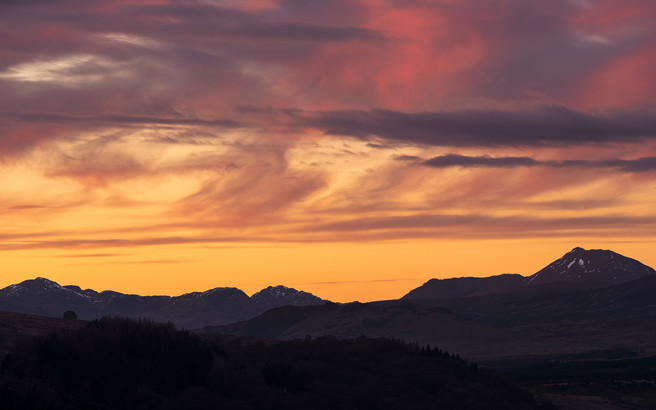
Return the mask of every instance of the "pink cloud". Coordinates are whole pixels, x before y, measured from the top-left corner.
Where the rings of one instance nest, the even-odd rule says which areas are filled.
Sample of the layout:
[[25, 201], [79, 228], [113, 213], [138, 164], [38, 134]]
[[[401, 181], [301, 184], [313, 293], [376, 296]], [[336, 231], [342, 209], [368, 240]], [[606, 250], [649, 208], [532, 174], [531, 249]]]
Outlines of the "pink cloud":
[[[176, 231], [229, 230], [236, 235], [208, 235], [205, 242], [294, 234], [293, 240], [344, 239], [359, 228], [367, 240], [383, 229], [385, 239], [436, 236], [420, 224], [443, 229], [438, 235], [475, 236], [478, 228], [487, 235], [512, 235], [508, 221], [528, 236], [532, 228], [547, 232], [554, 219], [522, 216], [537, 209], [576, 212], [635, 203], [616, 197], [649, 186], [648, 176], [629, 173], [624, 162], [601, 167], [558, 168], [559, 161], [631, 161], [653, 156], [656, 79], [656, 7], [651, 0], [617, 1], [347, 1], [316, 2], [255, 0], [246, 2], [165, 1], [71, 2], [13, 2], [0, 5], [0, 157], [4, 166], [23, 159], [48, 181], [81, 184], [69, 192], [92, 187], [109, 192], [104, 209], [130, 208], [136, 201], [111, 190], [136, 177], [158, 181], [172, 175], [184, 176], [203, 188], [158, 208], [172, 224], [139, 227], [159, 230], [167, 239], [144, 238], [132, 241], [89, 239], [54, 240], [33, 246], [93, 247], [194, 242]], [[292, 166], [288, 157], [299, 141], [321, 141], [325, 138], [354, 140], [370, 153], [397, 148], [424, 160], [452, 152], [473, 157], [536, 158], [529, 170], [495, 167], [452, 175], [442, 169], [417, 166], [410, 161], [370, 162], [353, 157], [351, 182], [337, 184], [341, 151], [326, 151], [326, 161]], [[4, 213], [48, 212], [32, 193], [9, 204]], [[576, 201], [563, 193], [602, 182], [614, 190], [599, 190], [597, 199]], [[472, 215], [452, 222], [435, 217], [437, 209], [459, 210]], [[314, 232], [307, 220], [326, 217], [325, 229]], [[567, 221], [583, 232], [591, 221], [573, 217]], [[482, 211], [502, 211], [514, 215], [505, 220], [491, 217]], [[624, 219], [606, 215], [613, 230]], [[125, 135], [120, 144], [113, 144], [108, 135]], [[156, 157], [164, 146], [176, 155]], [[464, 153], [459, 150], [485, 148], [490, 152]], [[590, 147], [602, 147], [604, 152], [591, 153]], [[553, 231], [567, 229], [558, 222]], [[344, 223], [330, 225], [337, 216]]]

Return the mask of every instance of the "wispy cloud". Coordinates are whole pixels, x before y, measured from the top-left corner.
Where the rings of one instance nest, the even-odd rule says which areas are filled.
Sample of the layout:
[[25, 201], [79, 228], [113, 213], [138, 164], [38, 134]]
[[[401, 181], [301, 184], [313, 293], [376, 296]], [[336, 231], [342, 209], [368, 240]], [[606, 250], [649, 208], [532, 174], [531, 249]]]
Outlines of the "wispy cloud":
[[[244, 248], [257, 244], [315, 245], [464, 239], [565, 238], [595, 235], [603, 239], [653, 237], [654, 172], [656, 162], [656, 2], [649, 0], [548, 1], [406, 1], [340, 0], [305, 2], [293, 0], [208, 2], [204, 1], [8, 1], [0, 2], [0, 216], [3, 255], [13, 255], [17, 271], [33, 270], [36, 262], [22, 256], [40, 249], [64, 249], [54, 263], [119, 261], [125, 256], [145, 263], [174, 263], [211, 246]], [[185, 248], [174, 254], [157, 254], [156, 249]], [[295, 267], [292, 258], [279, 264]]]
[[83, 254], [70, 254], [58, 255], [58, 257], [65, 258], [112, 258], [116, 257], [125, 256], [125, 254], [121, 253], [87, 253]]
[[207, 120], [196, 118], [175, 118], [153, 117], [121, 115], [115, 115], [109, 114], [97, 116], [78, 116], [49, 113], [13, 113], [8, 116], [26, 121], [44, 123], [69, 123], [92, 124], [100, 126], [132, 126], [155, 125], [201, 126], [218, 127], [226, 127], [231, 128], [241, 126], [238, 122], [227, 119], [221, 119]]

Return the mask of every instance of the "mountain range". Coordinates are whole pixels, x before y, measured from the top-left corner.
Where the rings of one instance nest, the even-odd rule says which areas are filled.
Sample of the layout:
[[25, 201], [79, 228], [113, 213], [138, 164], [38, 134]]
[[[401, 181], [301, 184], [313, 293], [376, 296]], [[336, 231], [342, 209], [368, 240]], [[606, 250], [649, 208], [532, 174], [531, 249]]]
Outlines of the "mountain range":
[[286, 305], [313, 305], [327, 302], [309, 293], [284, 286], [270, 286], [256, 293], [250, 297], [237, 288], [227, 287], [220, 287], [201, 292], [193, 292], [174, 297], [168, 296], [143, 296], [110, 291], [97, 292], [91, 289], [84, 290], [74, 285], [62, 286], [53, 281], [40, 277], [0, 289], [0, 310], [55, 317], [61, 317], [64, 311], [74, 310], [80, 319], [91, 319], [106, 316], [145, 317], [158, 321], [171, 322], [182, 328], [196, 328], [212, 324], [224, 324], [250, 318], [275, 307]]
[[59, 317], [67, 310], [74, 310], [82, 320], [106, 316], [147, 317], [155, 320], [172, 322], [181, 328], [200, 329], [205, 333], [235, 334], [269, 338], [290, 339], [331, 334], [345, 339], [363, 335], [374, 337], [393, 337], [441, 346], [479, 359], [503, 356], [509, 353], [528, 354], [539, 352], [578, 352], [593, 349], [632, 348], [656, 349], [656, 336], [647, 331], [656, 320], [656, 302], [652, 295], [656, 293], [656, 271], [637, 261], [608, 250], [589, 250], [575, 248], [531, 276], [508, 274], [478, 278], [432, 279], [395, 301], [341, 304], [331, 303], [309, 293], [282, 286], [268, 287], [250, 297], [237, 288], [219, 288], [172, 297], [130, 295], [112, 291], [98, 292], [73, 286], [63, 286], [44, 278], [29, 280], [0, 289], [0, 310]]
[[531, 276], [503, 275], [481, 278], [432, 279], [398, 300], [356, 304], [276, 308], [249, 320], [234, 324], [205, 327], [203, 332], [287, 339], [328, 334], [347, 338], [361, 335], [395, 337], [444, 347], [480, 361], [503, 357], [554, 354], [604, 354], [611, 349], [643, 354], [656, 354], [656, 296], [656, 272], [646, 265], [611, 251], [574, 249]]
[[[226, 347], [264, 346], [272, 351], [248, 373], [250, 377], [277, 360], [281, 347], [289, 346], [295, 357], [299, 348], [313, 344], [335, 343], [338, 338], [358, 343], [380, 337], [404, 340], [424, 353], [433, 351], [428, 345], [474, 360], [485, 368], [505, 371], [517, 380], [563, 408], [656, 409], [656, 326], [656, 270], [637, 261], [608, 250], [589, 250], [575, 248], [530, 276], [511, 274], [472, 278], [432, 279], [397, 300], [362, 303], [332, 303], [305, 292], [280, 286], [266, 288], [249, 297], [237, 288], [219, 288], [172, 297], [128, 295], [111, 291], [98, 292], [73, 286], [63, 286], [44, 278], [29, 280], [0, 290], [0, 356], [15, 349], [26, 335], [46, 334], [51, 328], [73, 331], [87, 327], [82, 322], [25, 315], [29, 313], [60, 318], [65, 310], [75, 310], [82, 320], [106, 315], [150, 318], [170, 322], [203, 335], [202, 340], [218, 340]], [[331, 355], [328, 362], [345, 362], [350, 370], [353, 359], [340, 353]], [[244, 352], [237, 354], [234, 369], [242, 369]], [[312, 368], [316, 366], [316, 350], [311, 350]], [[414, 369], [405, 373], [415, 383]], [[235, 377], [250, 386], [251, 379]], [[386, 370], [389, 357], [380, 362]], [[286, 364], [281, 369], [294, 376]]]

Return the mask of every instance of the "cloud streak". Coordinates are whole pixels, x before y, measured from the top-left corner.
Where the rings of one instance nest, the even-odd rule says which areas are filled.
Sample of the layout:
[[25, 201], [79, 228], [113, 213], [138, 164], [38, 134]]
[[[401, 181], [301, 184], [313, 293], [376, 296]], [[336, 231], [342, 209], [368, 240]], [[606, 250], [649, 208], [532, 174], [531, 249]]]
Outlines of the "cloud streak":
[[103, 126], [113, 125], [114, 126], [135, 126], [154, 125], [177, 126], [202, 126], [231, 128], [243, 126], [243, 124], [229, 119], [222, 119], [206, 120], [198, 118], [173, 118], [117, 115], [109, 114], [97, 116], [78, 116], [49, 113], [15, 113], [9, 115], [9, 117], [29, 122], [47, 123], [92, 124]]
[[[0, 183], [1, 251], [15, 259], [3, 262], [17, 272], [42, 270], [40, 263], [97, 262], [123, 251], [136, 261], [168, 262], [194, 260], [194, 266], [215, 274], [218, 256], [207, 248], [231, 247], [243, 251], [270, 245], [299, 252], [248, 272], [301, 269], [305, 243], [329, 253], [335, 244], [374, 246], [374, 242], [450, 243], [454, 239], [554, 238], [563, 241], [593, 235], [603, 241], [623, 237], [653, 238], [656, 149], [656, 4], [653, 0], [451, 1], [281, 0], [205, 1], [67, 0], [57, 1], [0, 1]], [[261, 248], [243, 261], [232, 255], [225, 272], [269, 260]], [[66, 249], [71, 259], [51, 259], [52, 249]], [[153, 270], [175, 276], [173, 268], [153, 264]], [[330, 278], [313, 278], [309, 281], [328, 282]]]
[[363, 111], [337, 111], [310, 113], [306, 116], [301, 115], [300, 122], [320, 129], [326, 134], [348, 136], [364, 139], [376, 137], [401, 143], [459, 147], [493, 147], [572, 146], [584, 144], [600, 144], [616, 142], [637, 142], [656, 139], [656, 116], [651, 112], [620, 112], [606, 115], [588, 114], [561, 107], [543, 107], [534, 111], [512, 111], [478, 110], [451, 112], [431, 112], [411, 113], [387, 110]]
[[645, 157], [631, 160], [619, 159], [614, 159], [597, 161], [583, 160], [563, 160], [559, 161], [549, 160], [537, 160], [530, 157], [501, 157], [479, 156], [469, 156], [453, 154], [449, 154], [431, 158], [420, 162], [421, 165], [436, 168], [448, 168], [452, 167], [471, 168], [501, 168], [534, 167], [540, 166], [544, 167], [559, 168], [579, 167], [582, 168], [604, 168], [617, 169], [623, 172], [630, 172], [635, 173], [656, 171], [656, 157]]

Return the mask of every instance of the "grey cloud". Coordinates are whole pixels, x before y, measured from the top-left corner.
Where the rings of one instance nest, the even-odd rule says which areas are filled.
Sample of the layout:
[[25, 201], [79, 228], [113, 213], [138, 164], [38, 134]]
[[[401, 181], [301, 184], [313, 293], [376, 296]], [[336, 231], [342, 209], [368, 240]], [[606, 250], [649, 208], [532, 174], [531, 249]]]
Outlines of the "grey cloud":
[[645, 157], [631, 160], [619, 159], [615, 159], [599, 161], [578, 160], [574, 160], [552, 161], [554, 160], [540, 161], [536, 160], [530, 157], [500, 157], [478, 156], [468, 156], [453, 154], [442, 155], [420, 162], [421, 165], [438, 168], [460, 167], [467, 168], [479, 167], [494, 168], [532, 167], [539, 166], [558, 168], [572, 167], [595, 168], [612, 168], [627, 172], [641, 172], [656, 171], [656, 157]]
[[93, 116], [79, 116], [49, 113], [14, 113], [9, 116], [26, 121], [69, 123], [99, 124], [126, 125], [138, 125], [153, 124], [162, 125], [201, 126], [238, 127], [242, 125], [234, 120], [225, 119], [205, 120], [197, 118], [176, 118], [154, 117], [139, 116], [119, 115], [112, 114]]
[[616, 167], [626, 172], [639, 172], [656, 171], [656, 157], [644, 157], [639, 159], [631, 160], [616, 160], [604, 161], [597, 163], [600, 165], [606, 165], [612, 167]]
[[265, 15], [225, 8], [202, 2], [190, 2], [171, 4], [137, 4], [116, 6], [103, 13], [97, 13], [86, 3], [66, 5], [58, 2], [57, 6], [46, 3], [32, 7], [25, 5], [14, 7], [8, 6], [3, 8], [5, 15], [13, 17], [15, 22], [28, 21], [32, 23], [57, 23], [91, 32], [120, 32], [129, 34], [153, 36], [160, 39], [187, 38], [205, 39], [211, 41], [254, 40], [268, 42], [282, 41], [299, 42], [315, 42], [361, 40], [378, 40], [384, 38], [384, 34], [375, 30], [351, 26], [312, 24], [280, 21], [276, 19], [267, 19]]
[[399, 156], [394, 156], [393, 159], [397, 161], [408, 162], [416, 162], [421, 160], [421, 158], [417, 156], [411, 155], [397, 155]]
[[299, 123], [318, 128], [327, 134], [350, 136], [362, 139], [375, 137], [400, 142], [442, 146], [466, 147], [539, 146], [569, 146], [592, 143], [635, 142], [656, 137], [656, 116], [651, 112], [640, 112], [636, 113], [618, 112], [607, 115], [591, 114], [574, 111], [564, 107], [549, 106], [532, 111], [473, 110], [449, 112], [428, 112], [410, 113], [388, 110], [360, 111], [352, 110], [315, 112], [298, 114], [294, 116]]
[[633, 217], [618, 215], [611, 215], [595, 217], [549, 218], [534, 218], [522, 216], [496, 217], [476, 214], [464, 215], [418, 214], [411, 216], [397, 216], [362, 218], [345, 220], [340, 222], [318, 225], [306, 229], [316, 232], [340, 232], [344, 234], [355, 235], [374, 233], [382, 238], [387, 238], [385, 232], [390, 232], [391, 237], [439, 237], [445, 235], [452, 235], [457, 232], [467, 236], [484, 236], [488, 233], [493, 232], [501, 236], [505, 231], [510, 235], [517, 235], [522, 232], [534, 235], [536, 230], [544, 233], [563, 229], [598, 230], [625, 229], [629, 226], [649, 230], [656, 224], [656, 219], [645, 217]]
[[452, 154], [442, 156], [434, 157], [422, 162], [423, 165], [440, 168], [452, 167], [456, 166], [463, 167], [517, 167], [519, 166], [530, 167], [538, 165], [541, 163], [529, 157], [499, 157], [479, 156], [475, 157]]

